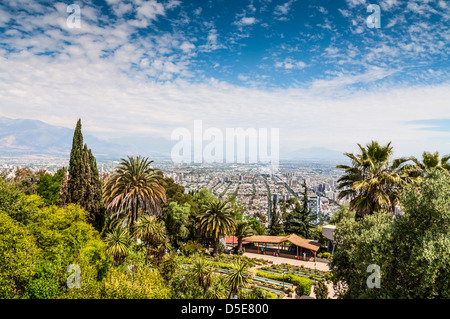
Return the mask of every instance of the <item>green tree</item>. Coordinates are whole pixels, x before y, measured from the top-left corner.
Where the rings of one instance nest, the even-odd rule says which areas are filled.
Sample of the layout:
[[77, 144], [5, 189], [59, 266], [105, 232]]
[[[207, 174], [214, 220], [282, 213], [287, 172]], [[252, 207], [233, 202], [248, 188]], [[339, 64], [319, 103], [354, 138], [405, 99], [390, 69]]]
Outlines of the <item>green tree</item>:
[[248, 267], [248, 262], [241, 258], [238, 258], [233, 264], [232, 262], [232, 267], [230, 271], [227, 275], [227, 281], [230, 288], [229, 297], [233, 294], [238, 294], [239, 288], [243, 288], [247, 287], [253, 275], [250, 271]]
[[10, 217], [24, 225], [28, 225], [31, 221], [32, 216], [40, 209], [44, 207], [45, 205], [44, 201], [39, 196], [35, 195], [31, 195], [27, 196], [14, 184], [6, 184], [4, 181], [0, 180], [0, 211], [3, 211], [9, 215]]
[[191, 208], [190, 204], [186, 203], [182, 205], [178, 204], [178, 202], [171, 202], [167, 204], [167, 208], [163, 210], [162, 218], [166, 227], [168, 236], [169, 236], [171, 244], [176, 247], [178, 247], [188, 238], [189, 232], [189, 227], [191, 222], [192, 222], [190, 218]]
[[120, 225], [115, 224], [105, 235], [105, 242], [107, 246], [106, 253], [113, 257], [116, 264], [121, 263], [128, 253], [129, 248], [132, 244], [132, 239], [130, 234], [127, 228], [125, 228]]
[[85, 171], [83, 157], [83, 136], [81, 130], [81, 119], [78, 119], [74, 133], [71, 150], [69, 163], [68, 174], [68, 182], [67, 199], [67, 203], [81, 203], [83, 199], [85, 191], [84, 186], [85, 186], [83, 180], [85, 176]]
[[0, 210], [0, 298], [12, 298], [16, 296], [21, 296], [25, 288], [32, 279], [36, 271], [36, 265], [40, 257], [40, 251], [36, 244], [36, 240], [29, 231], [5, 213]]
[[266, 233], [266, 227], [265, 227], [263, 222], [258, 218], [254, 217], [251, 217], [247, 219], [252, 228], [254, 233], [254, 235], [265, 235]]
[[446, 299], [450, 298], [450, 173], [439, 168], [429, 169], [426, 176], [419, 183], [408, 185], [402, 194], [401, 204], [404, 214], [394, 219], [389, 233], [391, 252], [382, 268], [382, 285], [387, 288], [390, 298], [442, 298]]
[[128, 159], [122, 159], [117, 169], [106, 181], [103, 188], [104, 203], [109, 212], [118, 216], [122, 213], [129, 218], [129, 226], [132, 227], [141, 211], [157, 215], [161, 213], [161, 203], [166, 202], [165, 191], [165, 185], [161, 171], [150, 166], [152, 162], [147, 158], [128, 156]]
[[408, 159], [413, 161], [416, 165], [414, 168], [416, 169], [419, 176], [424, 176], [429, 170], [434, 169], [441, 169], [445, 170], [450, 171], [450, 155], [446, 155], [441, 158], [439, 152], [435, 152], [433, 153], [424, 151], [422, 155], [422, 162], [415, 157], [409, 157]]
[[344, 154], [352, 160], [352, 165], [338, 165], [337, 168], [344, 170], [344, 175], [338, 179], [339, 199], [350, 196], [350, 208], [356, 211], [355, 218], [359, 219], [365, 215], [384, 210], [393, 213], [398, 204], [401, 190], [407, 183], [418, 179], [412, 172], [412, 165], [405, 163], [410, 159], [396, 159], [391, 162], [393, 152], [393, 148], [390, 143], [382, 147], [377, 141], [373, 141], [364, 147], [358, 144], [361, 153], [356, 155], [349, 153]]
[[285, 233], [294, 233], [299, 235], [305, 238], [311, 238], [315, 227], [316, 215], [312, 213], [312, 211], [309, 205], [310, 201], [308, 195], [308, 188], [305, 180], [303, 183], [302, 199], [301, 204], [297, 201], [294, 205], [292, 212], [288, 215], [285, 224]]
[[218, 255], [220, 237], [230, 234], [235, 231], [236, 224], [235, 220], [231, 211], [227, 206], [227, 204], [219, 200], [216, 200], [208, 204], [208, 210], [199, 217], [200, 221], [200, 228], [204, 233], [208, 237], [212, 239], [214, 243], [213, 253], [214, 257]]
[[[87, 213], [77, 205], [71, 204], [65, 207], [50, 206], [39, 209], [32, 214], [27, 228], [31, 231], [36, 239], [38, 246], [42, 251], [43, 258], [52, 262], [58, 270], [60, 274], [64, 273], [68, 265], [72, 263], [80, 264], [81, 260], [81, 256], [88, 250], [94, 249], [96, 253], [92, 256], [100, 254], [104, 256], [104, 247], [99, 234], [92, 225], [87, 222]], [[86, 263], [93, 263], [93, 260], [86, 260]]]
[[244, 220], [241, 220], [237, 221], [236, 226], [235, 233], [234, 233], [238, 240], [238, 252], [242, 252], [242, 244], [243, 238], [248, 237], [253, 235], [253, 230], [251, 226], [248, 221]]
[[158, 220], [156, 216], [147, 214], [139, 217], [135, 225], [133, 234], [137, 238], [141, 240], [146, 247], [146, 255], [148, 259], [152, 254], [157, 265], [162, 260], [165, 254], [165, 251], [168, 246], [168, 243], [166, 229], [163, 222], [160, 220]]
[[92, 154], [91, 150], [83, 142], [81, 119], [78, 119], [74, 133], [69, 163], [67, 186], [64, 184], [62, 195], [60, 202], [65, 203], [73, 203], [78, 204], [87, 211], [89, 212], [88, 220], [100, 231], [105, 223], [105, 212], [102, 200], [102, 187], [95, 158]]
[[288, 217], [290, 212], [294, 209], [296, 200], [295, 199], [294, 197], [290, 197], [290, 198], [286, 200], [282, 199], [281, 198], [280, 203], [281, 219], [285, 222]]
[[335, 211], [334, 211], [329, 223], [335, 225], [342, 221], [343, 219], [348, 218], [355, 218], [355, 213], [354, 211], [350, 209], [348, 204], [342, 204], [344, 205], [340, 205], [338, 209]]
[[202, 188], [202, 189], [194, 194], [193, 198], [195, 202], [196, 202], [198, 206], [198, 210], [199, 214], [201, 214], [205, 212], [209, 209], [210, 203], [215, 201], [218, 199], [206, 188]]
[[205, 258], [203, 258], [199, 256], [197, 256], [193, 261], [191, 271], [192, 276], [197, 280], [198, 284], [203, 290], [203, 297], [207, 296], [206, 295], [206, 292], [211, 285], [212, 283], [212, 270]]
[[63, 168], [57, 171], [54, 175], [48, 174], [41, 174], [39, 178], [38, 187], [38, 193], [43, 199], [47, 205], [54, 205], [58, 203], [61, 185], [62, 185], [65, 173], [65, 169]]
[[87, 153], [87, 162], [86, 166], [89, 166], [90, 179], [89, 180], [89, 194], [87, 194], [85, 209], [90, 213], [89, 220], [94, 226], [97, 230], [101, 231], [106, 221], [106, 210], [103, 203], [102, 188], [102, 182], [100, 178], [97, 166], [97, 162], [90, 149], [89, 149]]
[[282, 233], [283, 231], [283, 227], [280, 214], [278, 212], [276, 208], [276, 203], [273, 203], [273, 206], [269, 228], [269, 234], [273, 236], [276, 236]]
[[[341, 298], [392, 298], [396, 299], [427, 298], [450, 298], [450, 271], [448, 266], [450, 262], [450, 240], [449, 236], [450, 214], [450, 174], [441, 170], [435, 170], [430, 171], [421, 181], [409, 185], [402, 191], [401, 202], [404, 213], [393, 218], [391, 214], [379, 214], [367, 215], [362, 219], [358, 221], [347, 218], [338, 223], [336, 228], [335, 237], [338, 244], [330, 266], [332, 271], [335, 288]], [[370, 274], [367, 270], [369, 265], [377, 265], [380, 270], [380, 289], [369, 288], [367, 282]]]

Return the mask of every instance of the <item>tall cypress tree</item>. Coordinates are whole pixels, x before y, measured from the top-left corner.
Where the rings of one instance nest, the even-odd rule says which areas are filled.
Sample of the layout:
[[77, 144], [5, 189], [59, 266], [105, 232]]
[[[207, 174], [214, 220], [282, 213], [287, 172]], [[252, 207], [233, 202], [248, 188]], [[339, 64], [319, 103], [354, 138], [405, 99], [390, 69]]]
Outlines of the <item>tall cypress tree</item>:
[[97, 167], [96, 160], [91, 151], [85, 143], [83, 146], [83, 136], [81, 130], [81, 119], [79, 119], [76, 126], [73, 139], [72, 147], [69, 164], [69, 174], [67, 184], [67, 196], [66, 203], [77, 203], [89, 213], [88, 219], [99, 231], [103, 227], [105, 211], [103, 206], [101, 184]]
[[298, 202], [295, 203], [295, 206], [292, 211], [287, 217], [285, 225], [285, 232], [290, 233], [294, 233], [309, 239], [312, 235], [312, 230], [315, 225], [316, 215], [312, 213], [311, 209], [308, 205], [310, 201], [308, 197], [308, 190], [305, 180], [303, 184], [302, 200], [301, 204]]
[[81, 119], [78, 119], [74, 133], [71, 152], [70, 155], [69, 168], [68, 185], [66, 203], [78, 203], [81, 205], [82, 200], [84, 191], [83, 186], [84, 170], [83, 153], [83, 136], [81, 130]]
[[281, 220], [280, 215], [277, 211], [276, 206], [277, 205], [276, 202], [273, 202], [273, 207], [271, 219], [269, 229], [269, 234], [273, 236], [275, 236], [281, 234], [283, 231], [283, 225], [281, 224]]

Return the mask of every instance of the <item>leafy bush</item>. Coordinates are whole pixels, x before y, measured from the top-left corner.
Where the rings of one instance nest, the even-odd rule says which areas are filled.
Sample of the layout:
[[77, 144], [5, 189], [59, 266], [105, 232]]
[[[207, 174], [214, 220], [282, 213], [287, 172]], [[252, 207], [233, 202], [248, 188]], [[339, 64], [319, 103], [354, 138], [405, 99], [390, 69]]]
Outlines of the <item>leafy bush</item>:
[[326, 252], [324, 253], [323, 254], [324, 259], [325, 258], [329, 258], [331, 254], [327, 252]]
[[304, 283], [307, 279], [290, 273], [286, 273], [284, 276], [281, 274], [274, 274], [261, 271], [258, 270], [256, 274], [256, 275], [270, 279], [287, 282], [292, 284], [294, 285], [298, 285]]
[[36, 240], [28, 230], [23, 227], [4, 212], [0, 211], [0, 298], [12, 298], [16, 296], [20, 296], [24, 289], [34, 277], [36, 270], [36, 265], [40, 255], [40, 251], [36, 244]]
[[55, 266], [48, 261], [40, 261], [37, 266], [36, 272], [34, 277], [27, 286], [24, 294], [24, 298], [37, 299], [48, 299], [53, 298], [61, 293], [63, 287], [62, 282], [58, 281], [57, 270]]
[[181, 251], [182, 249], [183, 253], [189, 256], [196, 253], [201, 253], [205, 251], [205, 248], [200, 244], [196, 241], [192, 240], [190, 240], [182, 246]]
[[114, 268], [112, 268], [105, 282], [105, 298], [118, 299], [165, 299], [170, 297], [169, 290], [165, 287], [163, 278], [161, 276], [158, 271], [147, 269], [138, 269], [135, 271], [131, 271], [127, 273], [121, 272]]
[[64, 293], [56, 298], [67, 299], [100, 299], [105, 298], [105, 278], [101, 281], [97, 281], [98, 275], [97, 270], [92, 266], [88, 265], [84, 265], [81, 269], [81, 279], [80, 288], [66, 288]]
[[208, 264], [214, 267], [220, 268], [231, 269], [232, 267], [232, 265], [230, 264], [219, 262], [208, 262]]
[[323, 254], [322, 253], [318, 253], [317, 256], [317, 258], [322, 258]]
[[312, 281], [306, 278], [304, 278], [300, 277], [300, 279], [297, 285], [296, 290], [296, 294], [300, 296], [308, 296], [311, 294], [312, 282]]
[[244, 290], [240, 290], [238, 293], [238, 298], [243, 299], [278, 299], [278, 296], [274, 293], [270, 292], [265, 289], [260, 287], [257, 287], [249, 291]]
[[314, 293], [317, 299], [327, 299], [328, 297], [328, 288], [324, 281], [321, 280], [314, 284]]

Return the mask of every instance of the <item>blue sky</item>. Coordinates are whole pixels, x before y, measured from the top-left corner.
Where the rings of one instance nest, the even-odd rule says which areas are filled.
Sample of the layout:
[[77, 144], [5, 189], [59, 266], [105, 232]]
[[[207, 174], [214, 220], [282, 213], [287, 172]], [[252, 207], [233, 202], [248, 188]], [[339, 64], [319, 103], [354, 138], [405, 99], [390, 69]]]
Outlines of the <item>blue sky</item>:
[[[123, 136], [148, 136], [168, 138], [175, 127], [192, 128], [194, 120], [202, 120], [206, 127], [280, 128], [280, 146], [285, 149], [295, 149], [317, 146], [343, 151], [356, 150], [356, 143], [367, 143], [373, 139], [392, 142], [399, 155], [418, 154], [425, 150], [450, 154], [450, 87], [449, 82], [450, 2], [441, 0], [315, 0], [286, 0], [147, 1], [139, 0], [73, 1], [1, 1], [0, 10], [0, 115], [17, 118], [31, 118], [72, 128], [78, 116], [83, 119], [85, 130], [105, 138]], [[368, 4], [378, 4], [381, 9], [381, 28], [368, 28], [366, 21]], [[72, 3], [80, 6], [81, 28], [69, 28], [67, 6]]]

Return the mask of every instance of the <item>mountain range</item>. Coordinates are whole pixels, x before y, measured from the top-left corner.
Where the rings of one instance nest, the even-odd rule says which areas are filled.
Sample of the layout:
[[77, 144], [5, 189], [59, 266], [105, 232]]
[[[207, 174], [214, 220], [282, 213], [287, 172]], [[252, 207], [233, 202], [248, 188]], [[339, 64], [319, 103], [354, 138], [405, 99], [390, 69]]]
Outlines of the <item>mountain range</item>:
[[[74, 129], [61, 126], [51, 125], [38, 120], [26, 119], [14, 119], [0, 116], [0, 156], [3, 157], [32, 155], [41, 156], [51, 156], [65, 158], [69, 156], [72, 143]], [[99, 138], [94, 135], [83, 133], [84, 141], [98, 159], [116, 159], [129, 155], [139, 155], [150, 156], [153, 158], [159, 158], [170, 159], [170, 153], [173, 146], [177, 141], [173, 141], [160, 137], [132, 136], [110, 139], [108, 140]], [[343, 159], [343, 154], [341, 152], [319, 147], [315, 147], [286, 152], [280, 151], [280, 160], [336, 160]]]

